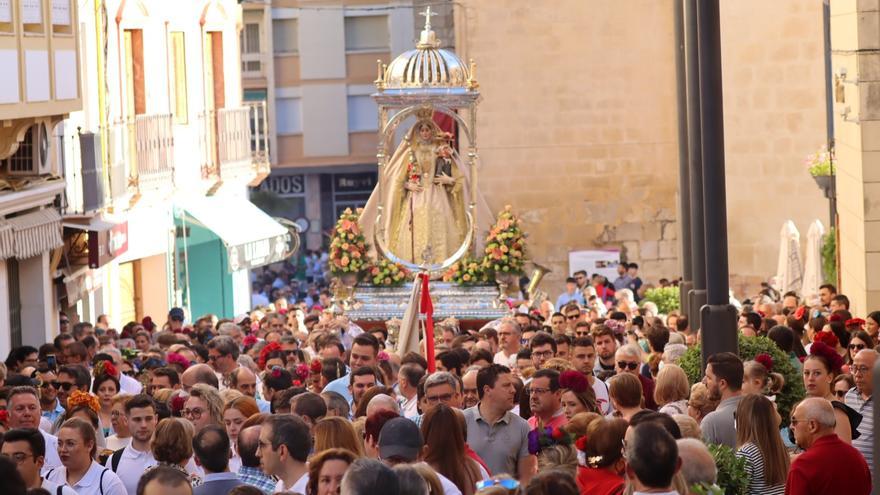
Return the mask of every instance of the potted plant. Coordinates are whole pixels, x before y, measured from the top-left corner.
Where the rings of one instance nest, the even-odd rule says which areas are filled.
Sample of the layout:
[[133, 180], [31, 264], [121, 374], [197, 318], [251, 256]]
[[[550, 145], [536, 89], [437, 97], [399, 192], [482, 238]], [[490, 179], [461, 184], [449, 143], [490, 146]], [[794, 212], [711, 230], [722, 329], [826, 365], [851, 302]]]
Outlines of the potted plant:
[[805, 163], [811, 176], [823, 192], [826, 198], [832, 198], [834, 195], [834, 178], [835, 174], [834, 157], [834, 152], [833, 148], [829, 150], [824, 144], [816, 153], [807, 156]]

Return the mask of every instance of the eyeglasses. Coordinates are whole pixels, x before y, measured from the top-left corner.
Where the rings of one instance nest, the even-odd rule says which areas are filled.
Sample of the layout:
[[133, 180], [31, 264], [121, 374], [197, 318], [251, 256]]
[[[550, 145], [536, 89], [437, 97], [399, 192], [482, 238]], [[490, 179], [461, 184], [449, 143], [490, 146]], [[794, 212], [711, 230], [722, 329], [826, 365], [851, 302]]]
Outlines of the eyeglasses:
[[866, 348], [866, 345], [864, 344], [850, 344], [848, 347], [849, 350], [862, 350]]
[[57, 390], [61, 387], [61, 383], [58, 381], [46, 381], [41, 384], [41, 388], [47, 388], [51, 386], [53, 388]]
[[552, 390], [549, 388], [534, 387], [529, 389], [529, 394], [532, 395], [536, 395], [548, 393]]
[[446, 394], [435, 396], [425, 396], [426, 401], [430, 404], [436, 404], [441, 402], [444, 403], [448, 402], [452, 399], [454, 394], [448, 393], [450, 394]]
[[617, 364], [618, 368], [622, 369], [628, 369], [632, 371], [636, 370], [639, 366], [639, 362], [634, 362], [618, 361]]
[[810, 420], [807, 418], [800, 418], [792, 417], [790, 421], [791, 426], [795, 426], [798, 423], [808, 421]]
[[195, 420], [199, 419], [205, 411], [200, 408], [193, 408], [191, 409], [184, 409], [181, 411], [184, 417], [191, 418]]
[[852, 366], [851, 369], [852, 374], [855, 374], [860, 373], [858, 374], [866, 373], [870, 372], [870, 367], [866, 366]]
[[508, 490], [513, 490], [519, 488], [519, 483], [516, 479], [508, 478], [499, 479], [490, 479], [478, 481], [476, 484], [476, 489], [480, 490], [494, 486], [500, 486]]
[[4, 454], [2, 456], [12, 459], [16, 464], [20, 464], [28, 458], [35, 456], [32, 454], [28, 454], [20, 452], [17, 452], [10, 455]]
[[531, 354], [532, 357], [544, 358], [545, 359], [553, 357], [553, 353], [554, 354], [552, 350], [549, 350], [545, 351], [533, 351]]
[[[70, 391], [72, 388], [76, 386], [76, 384], [71, 382], [59, 382], [60, 389], [62, 389], [65, 391]], [[58, 387], [55, 388], [58, 389]]]
[[835, 390], [834, 393], [835, 396], [839, 398], [844, 398], [847, 392], [847, 390]]
[[565, 317], [569, 320], [574, 320], [578, 319], [580, 315], [578, 314], [571, 314], [573, 315], [568, 315]]

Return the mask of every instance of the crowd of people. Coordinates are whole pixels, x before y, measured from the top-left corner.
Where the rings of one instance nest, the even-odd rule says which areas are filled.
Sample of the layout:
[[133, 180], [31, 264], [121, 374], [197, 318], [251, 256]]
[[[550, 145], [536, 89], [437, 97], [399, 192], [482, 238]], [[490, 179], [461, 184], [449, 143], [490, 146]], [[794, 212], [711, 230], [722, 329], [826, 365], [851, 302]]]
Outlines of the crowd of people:
[[603, 311], [576, 297], [543, 314], [513, 305], [510, 315], [475, 329], [461, 328], [455, 320], [440, 321], [435, 332], [435, 354], [394, 352], [395, 332], [384, 325], [358, 327], [328, 301], [278, 301], [230, 320], [207, 315], [188, 323], [182, 310], [174, 307], [161, 327], [148, 319], [116, 331], [103, 322], [71, 324], [62, 314], [62, 332], [49, 344], [13, 348], [0, 371], [0, 470], [5, 494], [154, 495], [275, 494], [332, 495], [552, 495], [647, 493], [717, 493], [718, 467], [709, 445], [724, 444], [745, 461], [749, 494], [868, 494], [872, 488], [873, 440], [873, 366], [877, 359], [878, 311], [861, 319], [849, 314], [849, 300], [827, 284], [817, 304], [805, 305], [795, 293], [775, 299], [767, 292], [741, 306], [739, 331], [745, 336], [768, 336], [801, 372], [806, 394], [787, 417], [780, 416], [775, 400], [786, 385], [767, 354], [746, 360], [727, 352], [709, 357], [703, 380], [692, 384], [678, 361], [702, 336], [683, 314], [659, 315], [651, 304], [635, 305], [634, 270]]

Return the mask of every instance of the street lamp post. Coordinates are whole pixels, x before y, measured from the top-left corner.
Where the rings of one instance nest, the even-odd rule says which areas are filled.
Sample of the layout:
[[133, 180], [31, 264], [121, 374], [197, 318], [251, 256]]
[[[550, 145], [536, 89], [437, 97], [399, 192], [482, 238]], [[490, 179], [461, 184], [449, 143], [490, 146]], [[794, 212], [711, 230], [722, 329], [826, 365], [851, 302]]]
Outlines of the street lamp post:
[[719, 0], [700, 0], [697, 10], [699, 49], [699, 74], [702, 145], [704, 216], [707, 304], [701, 308], [702, 331], [702, 354], [704, 367], [708, 357], [719, 352], [737, 352], [736, 310], [729, 302], [729, 287], [724, 140], [722, 77], [719, 9]]
[[673, 4], [676, 80], [677, 92], [678, 139], [679, 161], [679, 223], [680, 229], [682, 278], [679, 289], [681, 314], [691, 317], [689, 298], [689, 292], [693, 287], [692, 264], [691, 253], [690, 186], [688, 138], [688, 118], [687, 83], [685, 59], [684, 18], [684, 7], [683, 0], [674, 0]]

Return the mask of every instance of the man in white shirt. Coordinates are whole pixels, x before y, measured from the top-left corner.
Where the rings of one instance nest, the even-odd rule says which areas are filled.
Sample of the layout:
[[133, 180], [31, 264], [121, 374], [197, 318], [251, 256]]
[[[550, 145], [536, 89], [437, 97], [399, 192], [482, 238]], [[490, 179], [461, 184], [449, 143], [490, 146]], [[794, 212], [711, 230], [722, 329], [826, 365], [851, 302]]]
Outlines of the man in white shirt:
[[128, 495], [136, 495], [138, 482], [145, 471], [151, 467], [157, 465], [150, 448], [150, 441], [156, 427], [158, 420], [153, 400], [148, 395], [142, 394], [129, 399], [125, 404], [126, 416], [131, 433], [131, 442], [128, 446], [113, 453], [107, 460], [105, 466], [111, 469], [122, 480]]
[[313, 446], [308, 425], [299, 417], [288, 414], [271, 416], [262, 426], [259, 439], [260, 444], [257, 453], [263, 473], [280, 478], [274, 492], [284, 492], [305, 493], [309, 478], [308, 469], [306, 462]]
[[76, 495], [72, 488], [58, 484], [42, 478], [40, 473], [45, 459], [45, 442], [42, 435], [38, 430], [31, 428], [20, 428], [10, 430], [3, 436], [2, 455], [13, 460], [28, 489], [44, 488], [52, 495]]
[[[12, 389], [9, 393], [8, 402], [9, 428], [28, 428], [39, 429], [41, 413], [37, 390], [29, 386], [20, 386]], [[42, 470], [43, 474], [62, 465], [58, 452], [58, 442], [56, 437], [42, 430], [39, 430], [44, 439], [46, 453]]]
[[614, 411], [610, 401], [608, 386], [601, 380], [595, 378], [594, 373], [595, 362], [597, 357], [594, 343], [591, 337], [578, 337], [573, 341], [570, 359], [572, 364], [576, 370], [584, 374], [588, 379], [595, 393], [597, 405], [599, 409], [600, 414], [607, 415]]
[[417, 405], [418, 401], [417, 393], [418, 389], [418, 383], [425, 374], [425, 370], [417, 363], [406, 363], [399, 368], [398, 375], [398, 386], [399, 402], [402, 416], [407, 417], [412, 417], [418, 415]]
[[493, 359], [494, 363], [502, 365], [512, 369], [516, 367], [516, 357], [521, 345], [521, 340], [522, 334], [520, 326], [511, 318], [504, 318], [498, 326], [497, 331], [500, 349]]

